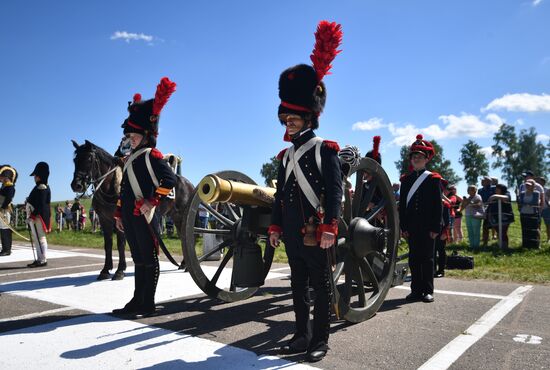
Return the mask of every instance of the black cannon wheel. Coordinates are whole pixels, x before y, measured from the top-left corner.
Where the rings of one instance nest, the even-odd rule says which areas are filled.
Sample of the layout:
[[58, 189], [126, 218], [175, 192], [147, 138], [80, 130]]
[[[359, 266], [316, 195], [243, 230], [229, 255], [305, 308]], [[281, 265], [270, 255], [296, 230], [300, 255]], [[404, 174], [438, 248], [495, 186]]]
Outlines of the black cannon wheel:
[[[344, 208], [339, 227], [336, 265], [333, 274], [340, 316], [350, 322], [361, 322], [370, 318], [376, 313], [382, 304], [393, 282], [399, 236], [398, 212], [391, 184], [383, 168], [375, 161], [369, 158], [363, 158], [357, 166], [353, 168], [345, 189]], [[369, 187], [365, 187], [363, 179], [367, 173], [371, 176]], [[355, 183], [351, 184], [353, 174]]]
[[[199, 288], [210, 297], [220, 299], [226, 302], [232, 302], [245, 299], [253, 295], [259, 288], [242, 288], [234, 286], [230, 277], [231, 271], [232, 260], [235, 243], [235, 232], [242, 216], [242, 210], [239, 206], [229, 203], [209, 204], [201, 201], [196, 188], [181, 229], [186, 231], [181, 239], [186, 264], [186, 268]], [[215, 220], [215, 228], [209, 229], [197, 227], [199, 208], [201, 204], [205, 207]], [[256, 184], [251, 178], [237, 171], [222, 171], [214, 174], [223, 179], [252, 184]], [[200, 246], [207, 234], [216, 236], [215, 248], [206, 253]], [[266, 253], [263, 255], [265, 275], [269, 272], [273, 257], [273, 248], [265, 248]], [[220, 261], [207, 261], [214, 255], [219, 252], [223, 253]]]

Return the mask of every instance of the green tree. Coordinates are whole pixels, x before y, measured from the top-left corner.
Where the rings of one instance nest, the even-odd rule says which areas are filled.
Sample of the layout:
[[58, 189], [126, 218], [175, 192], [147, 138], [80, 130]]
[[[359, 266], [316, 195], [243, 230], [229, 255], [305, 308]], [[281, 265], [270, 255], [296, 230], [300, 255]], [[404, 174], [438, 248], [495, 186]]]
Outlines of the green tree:
[[460, 155], [459, 162], [463, 165], [465, 181], [469, 184], [477, 184], [478, 178], [489, 173], [489, 163], [486, 157], [481, 151], [482, 148], [475, 142], [473, 140], [469, 140], [462, 148], [460, 151]]
[[[452, 168], [450, 160], [445, 159], [443, 153], [443, 149], [434, 139], [431, 142], [436, 152], [435, 156], [432, 159], [427, 165], [427, 169], [431, 171], [437, 172], [451, 184], [455, 184], [462, 180], [461, 179]], [[400, 174], [404, 174], [409, 172], [409, 166], [410, 162], [409, 157], [409, 146], [402, 146], [400, 150], [400, 160], [395, 162], [396, 167]]]
[[527, 170], [531, 170], [538, 176], [546, 176], [548, 168], [547, 149], [544, 144], [536, 141], [537, 133], [532, 126], [529, 130], [521, 130], [519, 135], [518, 142], [519, 152], [520, 154], [518, 160], [521, 171]]
[[493, 155], [495, 161], [492, 165], [493, 168], [500, 168], [501, 170], [503, 179], [506, 180], [509, 187], [515, 186], [519, 183], [522, 171], [519, 156], [519, 145], [514, 126], [504, 123], [495, 134], [493, 137], [494, 145], [492, 145]]
[[521, 130], [519, 136], [515, 133], [515, 127], [507, 124], [503, 124], [493, 138], [495, 143], [492, 147], [495, 160], [493, 164], [493, 168], [500, 168], [504, 178], [510, 187], [518, 186], [522, 180], [521, 173], [527, 170], [532, 170], [537, 176], [546, 176], [549, 169], [549, 162], [547, 156], [550, 146], [536, 141], [537, 134], [536, 130], [532, 128]]
[[435, 149], [436, 153], [434, 157], [427, 165], [428, 170], [437, 172], [445, 179], [451, 184], [456, 184], [462, 180], [462, 178], [458, 176], [452, 168], [451, 161], [444, 158], [443, 149], [434, 139], [431, 142]]
[[409, 172], [409, 168], [410, 162], [408, 152], [409, 154], [409, 147], [405, 145], [401, 147], [400, 152], [400, 156], [398, 161], [394, 162], [398, 172], [400, 176]]
[[279, 161], [275, 156], [271, 158], [269, 162], [263, 164], [260, 172], [261, 176], [265, 179], [265, 183], [268, 187], [270, 185], [272, 180], [276, 180], [278, 175]]

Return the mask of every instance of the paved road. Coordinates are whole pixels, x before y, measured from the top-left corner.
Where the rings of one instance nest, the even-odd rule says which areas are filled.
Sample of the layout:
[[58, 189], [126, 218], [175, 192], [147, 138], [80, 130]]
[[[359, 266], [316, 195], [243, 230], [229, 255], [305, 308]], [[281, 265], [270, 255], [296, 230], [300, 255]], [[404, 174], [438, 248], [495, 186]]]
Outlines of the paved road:
[[[160, 315], [146, 319], [122, 320], [108, 314], [113, 308], [122, 306], [133, 293], [132, 266], [128, 270], [128, 277], [121, 281], [95, 281], [96, 276], [103, 263], [101, 251], [62, 247], [51, 248], [47, 268], [35, 270], [26, 268], [33, 256], [28, 246], [18, 245], [11, 256], [0, 258], [0, 369], [98, 369], [147, 368], [162, 369], [182, 368], [203, 369], [303, 369], [312, 368], [337, 369], [550, 369], [550, 287], [476, 281], [464, 281], [446, 278], [436, 280], [436, 303], [405, 303], [408, 286], [392, 288], [376, 317], [354, 326], [342, 321], [332, 323], [329, 355], [321, 362], [312, 365], [302, 362], [302, 355], [279, 357], [274, 350], [290, 337], [293, 324], [287, 265], [274, 265], [264, 287], [253, 297], [245, 301], [228, 304], [209, 299], [196, 287], [188, 273], [176, 270], [167, 262], [162, 263], [157, 299], [163, 307]], [[219, 281], [228, 283], [230, 273], [224, 273]]]

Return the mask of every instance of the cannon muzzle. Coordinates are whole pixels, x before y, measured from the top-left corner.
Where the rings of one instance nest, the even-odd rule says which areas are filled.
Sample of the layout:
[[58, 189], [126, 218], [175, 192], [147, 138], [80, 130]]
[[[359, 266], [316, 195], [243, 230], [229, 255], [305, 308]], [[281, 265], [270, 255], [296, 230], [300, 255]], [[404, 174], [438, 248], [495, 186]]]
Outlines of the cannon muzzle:
[[228, 202], [241, 205], [249, 205], [267, 207], [271, 207], [273, 202], [276, 189], [272, 188], [259, 186], [230, 180], [223, 179], [215, 175], [206, 175], [200, 182], [198, 186], [198, 193], [201, 200], [207, 203], [222, 202]]

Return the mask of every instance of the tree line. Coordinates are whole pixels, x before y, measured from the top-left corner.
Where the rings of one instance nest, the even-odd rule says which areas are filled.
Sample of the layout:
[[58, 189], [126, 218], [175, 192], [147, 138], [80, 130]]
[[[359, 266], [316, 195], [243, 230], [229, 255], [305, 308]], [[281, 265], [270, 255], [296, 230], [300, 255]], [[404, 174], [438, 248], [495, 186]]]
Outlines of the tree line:
[[[536, 175], [545, 177], [550, 170], [550, 139], [545, 144], [537, 141], [537, 133], [535, 128], [523, 129], [517, 134], [514, 126], [504, 123], [493, 136], [494, 143], [491, 147], [491, 156], [494, 160], [491, 166], [481, 146], [471, 139], [464, 144], [460, 150], [459, 162], [463, 168], [462, 173], [467, 184], [477, 184], [481, 177], [489, 174], [489, 168], [500, 169], [502, 174], [502, 180], [506, 181], [508, 187], [517, 187], [522, 181], [522, 173], [527, 170], [533, 171]], [[436, 151], [436, 155], [428, 164], [428, 170], [437, 172], [451, 184], [456, 184], [463, 179], [456, 173], [450, 160], [445, 158], [443, 147], [435, 140], [431, 141]], [[265, 184], [269, 185], [272, 179], [276, 179], [279, 163], [276, 157], [272, 157], [268, 162], [263, 164], [260, 173], [265, 180]], [[400, 159], [395, 164], [399, 174], [409, 173], [409, 145], [400, 147]]]

